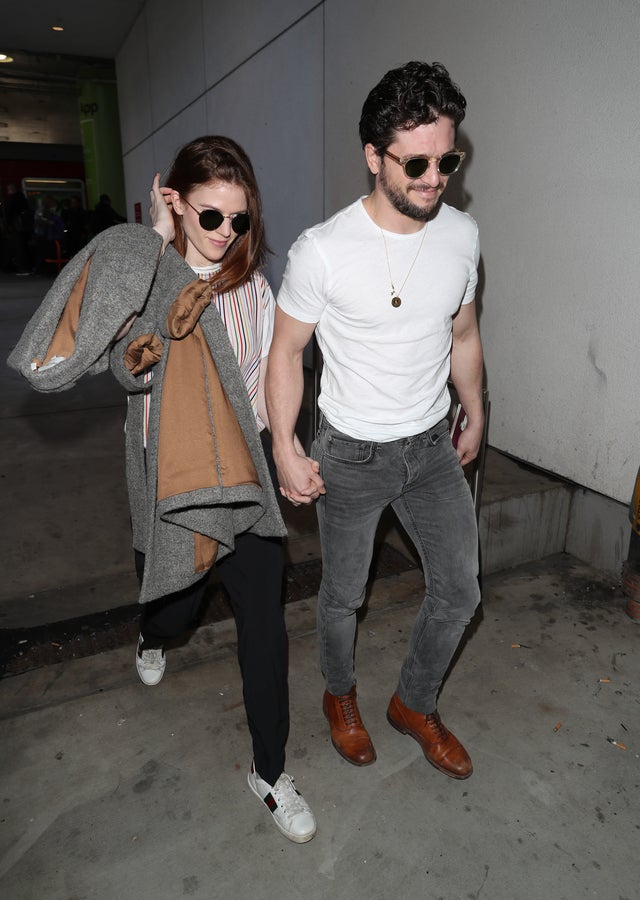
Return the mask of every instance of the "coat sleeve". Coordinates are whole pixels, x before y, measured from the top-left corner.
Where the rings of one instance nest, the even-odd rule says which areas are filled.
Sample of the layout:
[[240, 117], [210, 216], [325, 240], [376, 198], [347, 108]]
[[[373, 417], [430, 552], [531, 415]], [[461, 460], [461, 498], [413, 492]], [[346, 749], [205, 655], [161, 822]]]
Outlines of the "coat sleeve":
[[22, 374], [36, 390], [43, 392], [61, 391], [70, 388], [85, 374], [96, 374], [108, 369], [110, 348], [118, 331], [130, 316], [143, 312], [155, 275], [162, 244], [161, 236], [151, 229], [141, 225], [127, 224], [113, 227], [98, 235], [70, 261], [60, 274], [43, 300], [8, 359], [8, 364]]
[[[110, 353], [110, 367], [113, 375], [129, 393], [137, 393], [148, 388], [146, 374], [153, 371], [164, 352], [169, 336], [167, 320], [171, 307], [180, 297], [186, 286], [197, 282], [195, 274], [173, 247], [169, 246], [159, 261], [144, 309], [134, 322], [129, 332], [112, 346]], [[202, 282], [203, 289], [207, 286]]]

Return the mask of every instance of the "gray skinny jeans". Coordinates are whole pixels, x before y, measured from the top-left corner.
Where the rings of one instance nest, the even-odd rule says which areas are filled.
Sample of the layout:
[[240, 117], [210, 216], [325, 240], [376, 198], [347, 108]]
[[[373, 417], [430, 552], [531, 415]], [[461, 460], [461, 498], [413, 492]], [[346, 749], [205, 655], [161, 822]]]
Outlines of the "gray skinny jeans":
[[327, 492], [317, 502], [323, 569], [317, 611], [321, 666], [329, 692], [336, 695], [346, 694], [355, 683], [354, 650], [357, 611], [363, 603], [377, 526], [384, 508], [391, 506], [420, 554], [425, 580], [426, 592], [410, 637], [397, 688], [400, 699], [410, 709], [428, 714], [435, 710], [440, 686], [464, 631], [480, 601], [477, 526], [471, 493], [449, 436], [448, 423], [445, 419], [421, 434], [389, 442], [358, 440], [340, 432], [323, 420], [310, 453], [318, 461]]

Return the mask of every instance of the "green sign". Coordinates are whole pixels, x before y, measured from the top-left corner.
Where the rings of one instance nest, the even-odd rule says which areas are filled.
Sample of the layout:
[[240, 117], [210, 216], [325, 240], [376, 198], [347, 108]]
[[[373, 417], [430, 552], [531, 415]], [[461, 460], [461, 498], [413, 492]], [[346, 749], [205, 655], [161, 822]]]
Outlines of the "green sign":
[[88, 208], [93, 209], [102, 193], [109, 195], [113, 208], [124, 216], [126, 212], [126, 205], [116, 83], [109, 81], [92, 81], [88, 79], [81, 82], [79, 105], [80, 120], [84, 159]]

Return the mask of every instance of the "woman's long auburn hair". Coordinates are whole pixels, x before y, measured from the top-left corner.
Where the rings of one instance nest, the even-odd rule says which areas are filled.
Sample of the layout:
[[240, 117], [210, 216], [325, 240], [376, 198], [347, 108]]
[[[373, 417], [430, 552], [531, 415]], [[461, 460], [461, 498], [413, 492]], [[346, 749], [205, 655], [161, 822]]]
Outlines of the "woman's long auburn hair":
[[[251, 162], [242, 148], [232, 139], [222, 136], [203, 136], [192, 141], [180, 149], [166, 178], [166, 185], [186, 198], [191, 191], [199, 186], [213, 182], [224, 182], [238, 186], [243, 189], [247, 200], [247, 208], [250, 218], [250, 228], [247, 233], [236, 238], [223, 257], [221, 270], [216, 274], [215, 289], [221, 292], [233, 290], [248, 281], [256, 270], [264, 266], [268, 249], [266, 245], [260, 195]], [[187, 248], [187, 241], [182, 224], [182, 217], [172, 208], [175, 227], [174, 249], [185, 258]]]

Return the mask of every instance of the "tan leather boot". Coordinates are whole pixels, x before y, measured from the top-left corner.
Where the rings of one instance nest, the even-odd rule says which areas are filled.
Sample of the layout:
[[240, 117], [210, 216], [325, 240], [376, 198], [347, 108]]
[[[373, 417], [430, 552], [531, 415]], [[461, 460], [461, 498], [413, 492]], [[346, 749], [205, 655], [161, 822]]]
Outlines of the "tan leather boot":
[[437, 769], [450, 777], [462, 780], [467, 778], [472, 774], [473, 768], [469, 755], [455, 736], [442, 723], [437, 711], [428, 715], [418, 713], [406, 707], [395, 693], [391, 699], [387, 713], [387, 718], [390, 724], [401, 733], [410, 735], [418, 742], [427, 760]]
[[347, 761], [358, 766], [364, 766], [372, 764], [376, 759], [376, 753], [370, 738], [363, 724], [358, 708], [355, 684], [347, 694], [337, 696], [325, 691], [323, 702], [323, 711], [330, 724], [332, 744], [339, 754]]

